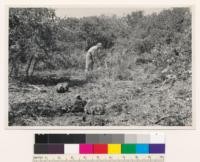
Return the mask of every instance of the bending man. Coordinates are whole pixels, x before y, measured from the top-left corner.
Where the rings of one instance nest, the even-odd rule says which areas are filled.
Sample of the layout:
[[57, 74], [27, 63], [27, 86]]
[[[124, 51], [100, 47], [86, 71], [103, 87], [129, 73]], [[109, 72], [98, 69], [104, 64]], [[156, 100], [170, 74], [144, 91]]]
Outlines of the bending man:
[[85, 70], [86, 72], [94, 70], [93, 69], [94, 61], [94, 57], [97, 53], [98, 54], [99, 49], [102, 47], [102, 43], [97, 43], [96, 45], [91, 47], [86, 54], [86, 66]]

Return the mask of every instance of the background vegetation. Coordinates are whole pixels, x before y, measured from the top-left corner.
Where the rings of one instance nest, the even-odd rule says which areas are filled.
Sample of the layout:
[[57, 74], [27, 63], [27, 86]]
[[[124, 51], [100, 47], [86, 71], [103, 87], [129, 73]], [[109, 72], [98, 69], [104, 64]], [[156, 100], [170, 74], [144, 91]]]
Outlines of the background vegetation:
[[[155, 13], [148, 15], [144, 15], [142, 11], [134, 12], [122, 17], [118, 17], [114, 15], [110, 17], [104, 15], [79, 18], [57, 18], [54, 9], [40, 8], [10, 8], [9, 13], [9, 102], [10, 108], [9, 113], [10, 125], [174, 125], [182, 126], [191, 125], [192, 113], [192, 79], [191, 64], [192, 60], [191, 37], [191, 11], [187, 8], [175, 8], [164, 10], [159, 13]], [[98, 42], [103, 43], [103, 49], [100, 55], [95, 59], [96, 63], [94, 71], [86, 77], [84, 73], [85, 61], [85, 54], [88, 49]], [[103, 112], [98, 114], [87, 115], [85, 122], [82, 119], [83, 114], [63, 113], [63, 111], [73, 106], [74, 102], [74, 95], [80, 94], [87, 102], [86, 109], [97, 112]], [[70, 92], [63, 94], [57, 94], [55, 90], [55, 85], [60, 82], [66, 82], [70, 83]]]

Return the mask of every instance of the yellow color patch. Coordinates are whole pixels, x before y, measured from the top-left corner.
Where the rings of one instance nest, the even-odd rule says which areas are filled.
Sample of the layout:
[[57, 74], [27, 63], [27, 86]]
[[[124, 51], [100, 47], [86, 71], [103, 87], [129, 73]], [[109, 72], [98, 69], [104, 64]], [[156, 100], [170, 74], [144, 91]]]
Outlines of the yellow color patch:
[[121, 154], [121, 144], [108, 144], [108, 154]]

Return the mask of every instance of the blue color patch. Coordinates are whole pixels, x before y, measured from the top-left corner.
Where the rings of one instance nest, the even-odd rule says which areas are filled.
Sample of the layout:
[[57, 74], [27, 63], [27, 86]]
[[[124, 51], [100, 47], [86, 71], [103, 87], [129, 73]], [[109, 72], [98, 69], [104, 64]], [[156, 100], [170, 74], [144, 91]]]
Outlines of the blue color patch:
[[149, 154], [149, 144], [136, 144], [136, 154]]

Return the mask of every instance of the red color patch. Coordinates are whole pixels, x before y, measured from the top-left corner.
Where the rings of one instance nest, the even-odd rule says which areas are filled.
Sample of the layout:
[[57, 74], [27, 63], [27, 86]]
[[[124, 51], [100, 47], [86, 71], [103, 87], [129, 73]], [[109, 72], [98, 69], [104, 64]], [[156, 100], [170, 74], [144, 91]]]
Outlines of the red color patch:
[[107, 154], [108, 152], [108, 145], [106, 144], [94, 144], [93, 147], [93, 153], [96, 154]]

